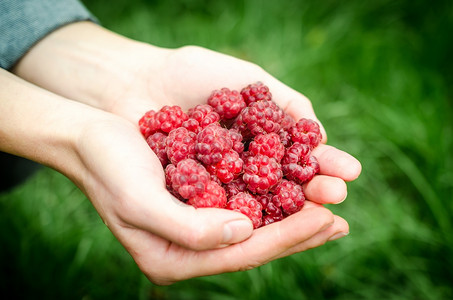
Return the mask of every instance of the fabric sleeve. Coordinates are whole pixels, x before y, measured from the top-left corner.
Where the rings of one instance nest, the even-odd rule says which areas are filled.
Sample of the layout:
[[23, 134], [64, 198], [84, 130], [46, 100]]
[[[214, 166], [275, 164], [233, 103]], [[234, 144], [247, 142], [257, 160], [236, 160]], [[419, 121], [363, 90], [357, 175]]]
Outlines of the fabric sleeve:
[[99, 22], [86, 8], [82, 3], [76, 0], [0, 0], [0, 67], [8, 70], [35, 44], [48, 34], [64, 25], [74, 22], [88, 20], [95, 22]]

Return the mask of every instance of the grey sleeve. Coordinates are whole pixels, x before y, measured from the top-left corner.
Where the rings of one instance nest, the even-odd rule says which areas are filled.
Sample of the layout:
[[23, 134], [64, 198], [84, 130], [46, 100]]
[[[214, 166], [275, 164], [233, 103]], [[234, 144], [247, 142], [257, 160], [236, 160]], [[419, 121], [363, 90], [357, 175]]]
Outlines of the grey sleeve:
[[48, 34], [62, 26], [73, 22], [87, 20], [98, 22], [96, 18], [84, 7], [82, 3], [76, 0], [0, 0], [0, 67], [6, 69], [12, 68], [17, 61], [36, 43]]

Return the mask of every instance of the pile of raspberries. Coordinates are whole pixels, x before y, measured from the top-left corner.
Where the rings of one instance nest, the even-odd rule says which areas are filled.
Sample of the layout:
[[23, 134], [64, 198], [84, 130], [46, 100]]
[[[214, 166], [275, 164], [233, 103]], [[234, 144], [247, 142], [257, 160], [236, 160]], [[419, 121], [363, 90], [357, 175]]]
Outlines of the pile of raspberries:
[[165, 171], [167, 189], [176, 197], [187, 204], [199, 208], [208, 207], [223, 208], [241, 212], [250, 218], [255, 228], [271, 224], [299, 211], [304, 206], [305, 196], [301, 185], [311, 180], [319, 170], [318, 160], [310, 153], [320, 142], [322, 137], [318, 123], [310, 119], [303, 118], [297, 121], [279, 107], [272, 99], [272, 95], [268, 87], [261, 82], [256, 82], [245, 87], [240, 91], [223, 88], [213, 91], [205, 104], [200, 104], [184, 112], [180, 106], [165, 106], [157, 111], [151, 110], [145, 113], [139, 121], [140, 130], [150, 147], [158, 157]]

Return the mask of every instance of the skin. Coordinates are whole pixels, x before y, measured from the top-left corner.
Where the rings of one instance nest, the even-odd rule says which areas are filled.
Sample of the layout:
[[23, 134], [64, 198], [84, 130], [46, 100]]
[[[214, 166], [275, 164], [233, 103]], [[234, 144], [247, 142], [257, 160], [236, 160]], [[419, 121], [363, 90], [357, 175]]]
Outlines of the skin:
[[178, 105], [186, 109], [205, 102], [211, 91], [223, 87], [238, 89], [259, 80], [268, 85], [276, 102], [296, 119], [303, 117], [317, 120], [310, 102], [305, 96], [285, 85], [254, 64], [229, 56], [195, 46], [172, 49], [161, 48], [128, 39], [89, 22], [79, 22], [62, 27], [50, 34], [33, 47], [10, 72], [0, 70], [0, 93], [0, 114], [7, 117], [0, 118], [0, 150], [28, 158], [49, 166], [66, 175], [86, 194], [104, 222], [133, 258], [144, 274], [154, 283], [164, 285], [194, 277], [252, 269], [276, 259], [319, 246], [329, 241], [345, 236], [349, 231], [349, 224], [342, 218], [335, 215], [322, 205], [342, 202], [347, 194], [346, 182], [356, 179], [361, 171], [361, 164], [349, 154], [326, 144], [326, 134], [323, 128], [323, 143], [313, 151], [321, 166], [321, 173], [303, 187], [308, 200], [301, 211], [279, 222], [254, 230], [250, 221], [243, 214], [223, 209], [195, 209], [178, 201], [166, 191], [164, 174], [158, 159], [150, 149], [138, 130], [137, 121], [149, 109], [157, 110], [164, 105]]

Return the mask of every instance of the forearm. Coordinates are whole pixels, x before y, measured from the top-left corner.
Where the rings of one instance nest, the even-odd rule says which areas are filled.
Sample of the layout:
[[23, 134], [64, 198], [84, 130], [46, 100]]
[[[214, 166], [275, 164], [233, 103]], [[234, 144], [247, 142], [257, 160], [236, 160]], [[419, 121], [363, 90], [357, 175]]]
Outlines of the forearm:
[[99, 117], [95, 111], [82, 104], [68, 100], [26, 82], [4, 70], [0, 68], [0, 116], [0, 151], [6, 152], [32, 160], [51, 167], [74, 179], [76, 174], [81, 170], [81, 164], [77, 150], [77, 142], [81, 133], [87, 126], [89, 118]]
[[47, 36], [32, 48], [18, 63], [12, 71], [19, 76], [33, 83], [62, 96], [79, 101], [104, 110], [112, 112], [118, 99], [134, 86], [134, 81], [140, 80], [138, 77], [153, 71], [148, 69], [144, 72], [140, 71], [143, 67], [134, 57], [143, 47], [147, 49], [143, 51], [144, 59], [156, 60], [157, 53], [163, 52], [158, 48], [137, 42], [116, 34], [90, 22], [78, 22], [63, 27]]

